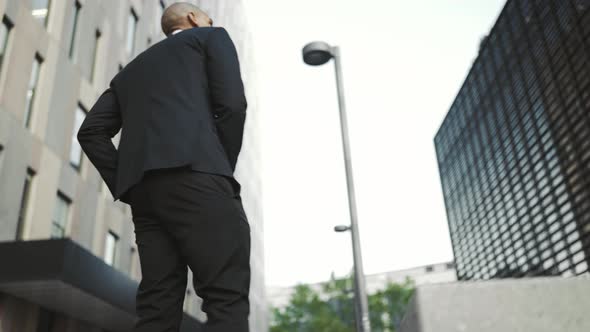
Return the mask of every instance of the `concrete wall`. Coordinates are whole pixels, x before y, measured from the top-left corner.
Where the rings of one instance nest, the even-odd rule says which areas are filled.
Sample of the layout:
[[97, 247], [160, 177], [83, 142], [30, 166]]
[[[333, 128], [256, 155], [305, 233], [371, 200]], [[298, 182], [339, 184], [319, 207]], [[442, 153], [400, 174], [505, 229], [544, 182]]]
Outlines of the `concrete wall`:
[[581, 276], [568, 278], [556, 277], [551, 278], [506, 279], [490, 281], [452, 283], [418, 286], [402, 323], [400, 332], [496, 332], [500, 331], [513, 332], [554, 332], [558, 331], [577, 332], [590, 332], [590, 276]]

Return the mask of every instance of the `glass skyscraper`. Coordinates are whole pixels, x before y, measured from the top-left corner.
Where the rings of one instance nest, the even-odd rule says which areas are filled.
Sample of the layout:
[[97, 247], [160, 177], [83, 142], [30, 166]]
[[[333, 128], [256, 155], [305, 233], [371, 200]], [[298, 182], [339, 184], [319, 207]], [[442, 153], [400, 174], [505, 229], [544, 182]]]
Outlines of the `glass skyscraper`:
[[575, 275], [588, 273], [590, 261], [590, 0], [508, 0], [488, 36], [482, 40], [477, 58], [435, 137], [435, 144], [458, 278], [462, 280], [551, 275]]

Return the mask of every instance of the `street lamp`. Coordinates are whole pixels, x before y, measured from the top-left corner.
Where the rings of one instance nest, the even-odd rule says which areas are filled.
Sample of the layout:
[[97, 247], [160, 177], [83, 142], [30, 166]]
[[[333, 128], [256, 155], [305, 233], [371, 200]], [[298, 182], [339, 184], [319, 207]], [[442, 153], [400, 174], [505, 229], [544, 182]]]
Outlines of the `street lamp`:
[[350, 230], [350, 226], [344, 225], [337, 225], [339, 226], [335, 226], [334, 229], [335, 232], [343, 232], [348, 231]]
[[307, 44], [303, 49], [303, 59], [306, 64], [314, 66], [318, 66], [327, 63], [330, 59], [334, 59], [337, 87], [343, 148], [346, 174], [350, 215], [351, 221], [349, 226], [337, 226], [334, 228], [336, 232], [351, 231], [353, 255], [354, 269], [356, 313], [356, 323], [358, 332], [370, 332], [370, 324], [364, 274], [363, 269], [358, 227], [353, 178], [348, 137], [348, 131], [344, 97], [343, 88], [340, 58], [340, 50], [338, 46], [333, 47], [324, 42], [318, 41]]

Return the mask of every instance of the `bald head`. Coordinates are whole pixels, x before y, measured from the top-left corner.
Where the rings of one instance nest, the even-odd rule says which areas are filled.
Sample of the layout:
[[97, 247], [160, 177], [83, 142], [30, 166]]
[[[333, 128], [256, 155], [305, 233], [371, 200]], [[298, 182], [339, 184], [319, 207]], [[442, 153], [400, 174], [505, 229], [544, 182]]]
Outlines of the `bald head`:
[[161, 20], [161, 24], [162, 30], [167, 36], [175, 30], [178, 29], [189, 29], [195, 27], [211, 26], [213, 22], [206, 13], [196, 6], [187, 2], [178, 2], [167, 7], [163, 13]]

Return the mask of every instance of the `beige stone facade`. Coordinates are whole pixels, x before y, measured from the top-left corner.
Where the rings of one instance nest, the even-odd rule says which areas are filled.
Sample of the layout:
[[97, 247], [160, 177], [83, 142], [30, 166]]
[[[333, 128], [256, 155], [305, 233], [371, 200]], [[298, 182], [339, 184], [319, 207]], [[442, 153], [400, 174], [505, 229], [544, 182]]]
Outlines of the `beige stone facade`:
[[[72, 138], [80, 119], [75, 116], [90, 108], [118, 70], [144, 49], [164, 37], [159, 30], [159, 18], [164, 7], [174, 1], [142, 0], [0, 0], [0, 121], [0, 241], [49, 239], [54, 234], [70, 238], [96, 256], [112, 263], [113, 267], [137, 281], [141, 277], [130, 207], [123, 203], [114, 202], [110, 193], [94, 167], [84, 155], [78, 160], [77, 142]], [[242, 151], [235, 175], [242, 184], [242, 198], [252, 229], [252, 248], [251, 323], [252, 331], [263, 332], [267, 330], [267, 313], [264, 290], [263, 236], [261, 203], [260, 164], [255, 70], [250, 35], [242, 1], [238, 0], [194, 0], [213, 18], [215, 26], [223, 26], [228, 30], [238, 49], [249, 107]], [[43, 308], [13, 296], [0, 292], [0, 332], [37, 332], [38, 317]], [[200, 300], [189, 285], [185, 307], [186, 312], [200, 319], [206, 318], [200, 310]], [[61, 318], [63, 331], [101, 331], [98, 327], [87, 326], [65, 316]], [[0, 265], [0, 274], [11, 267]]]

